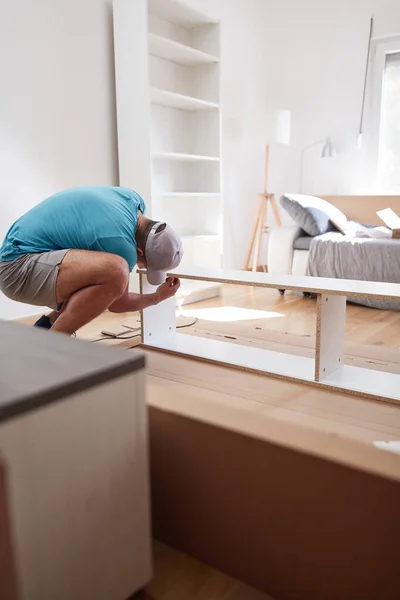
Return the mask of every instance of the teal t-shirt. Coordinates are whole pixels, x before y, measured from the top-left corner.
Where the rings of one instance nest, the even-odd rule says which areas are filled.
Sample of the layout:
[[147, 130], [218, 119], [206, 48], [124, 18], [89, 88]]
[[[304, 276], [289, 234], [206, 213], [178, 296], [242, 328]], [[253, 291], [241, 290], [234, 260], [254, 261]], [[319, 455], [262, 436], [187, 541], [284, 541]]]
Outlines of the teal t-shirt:
[[145, 211], [145, 201], [135, 192], [127, 188], [99, 186], [97, 187], [77, 187], [60, 192], [43, 201], [17, 220], [9, 230], [0, 251], [0, 261], [12, 261], [26, 254], [46, 252], [63, 249], [78, 249], [113, 253], [124, 258], [132, 271], [137, 261], [137, 250], [135, 238], [139, 208], [144, 215]]

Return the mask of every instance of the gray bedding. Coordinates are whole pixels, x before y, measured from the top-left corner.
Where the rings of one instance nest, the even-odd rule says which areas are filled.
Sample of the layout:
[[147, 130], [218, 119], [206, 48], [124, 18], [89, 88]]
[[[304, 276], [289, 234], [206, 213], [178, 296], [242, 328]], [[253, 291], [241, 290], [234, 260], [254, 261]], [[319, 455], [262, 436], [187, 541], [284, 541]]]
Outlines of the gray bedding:
[[[329, 232], [312, 239], [310, 246], [307, 274], [313, 276], [360, 280], [400, 283], [400, 240], [388, 239], [354, 238], [347, 237], [337, 232]], [[374, 299], [358, 298], [352, 298], [352, 302], [375, 308], [400, 311], [400, 302]]]
[[293, 246], [294, 250], [308, 250], [310, 249], [311, 241], [314, 239], [310, 236], [304, 235], [295, 239]]

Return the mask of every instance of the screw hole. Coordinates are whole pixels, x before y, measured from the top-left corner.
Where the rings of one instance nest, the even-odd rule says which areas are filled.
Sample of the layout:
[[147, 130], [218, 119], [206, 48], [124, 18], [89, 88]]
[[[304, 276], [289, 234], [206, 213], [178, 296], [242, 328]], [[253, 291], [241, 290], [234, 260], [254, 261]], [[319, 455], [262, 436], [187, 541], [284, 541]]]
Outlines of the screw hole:
[[327, 370], [324, 368], [323, 371], [324, 372]]

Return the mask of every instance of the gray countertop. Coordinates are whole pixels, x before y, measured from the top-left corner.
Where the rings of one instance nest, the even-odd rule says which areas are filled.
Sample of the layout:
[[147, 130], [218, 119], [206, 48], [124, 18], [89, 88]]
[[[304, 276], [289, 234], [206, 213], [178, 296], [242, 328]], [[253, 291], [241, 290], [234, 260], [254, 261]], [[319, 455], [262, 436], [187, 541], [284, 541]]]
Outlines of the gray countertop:
[[59, 400], [66, 396], [89, 388], [144, 368], [145, 364], [144, 354], [134, 350], [129, 351], [106, 347], [102, 347], [100, 343], [93, 344], [40, 329], [0, 320], [0, 422]]

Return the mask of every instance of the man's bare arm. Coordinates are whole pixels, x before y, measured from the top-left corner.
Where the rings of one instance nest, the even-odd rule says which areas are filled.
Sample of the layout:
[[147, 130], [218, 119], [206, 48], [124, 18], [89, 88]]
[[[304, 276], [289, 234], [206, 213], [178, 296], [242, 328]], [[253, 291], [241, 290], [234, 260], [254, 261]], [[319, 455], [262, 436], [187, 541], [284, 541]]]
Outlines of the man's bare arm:
[[126, 292], [126, 293], [108, 307], [111, 312], [118, 313], [131, 312], [140, 311], [150, 306], [155, 305], [159, 303], [157, 293], [149, 294], [144, 294], [144, 295]]
[[109, 306], [109, 311], [116, 313], [133, 312], [140, 311], [150, 306], [153, 306], [175, 295], [180, 286], [180, 281], [177, 279], [168, 278], [166, 282], [160, 286], [153, 294], [137, 294], [126, 291], [124, 295], [119, 298]]

